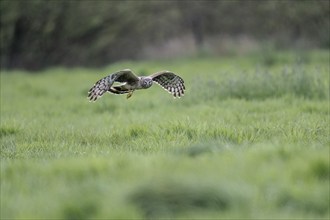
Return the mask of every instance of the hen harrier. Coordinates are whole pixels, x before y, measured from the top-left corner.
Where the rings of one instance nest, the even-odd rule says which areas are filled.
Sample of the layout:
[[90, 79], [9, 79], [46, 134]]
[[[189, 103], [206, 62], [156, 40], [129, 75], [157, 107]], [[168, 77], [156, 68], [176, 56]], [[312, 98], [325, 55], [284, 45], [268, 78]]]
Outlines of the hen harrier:
[[[175, 98], [183, 96], [185, 88], [183, 79], [180, 77], [169, 71], [161, 71], [153, 74], [149, 76], [143, 76], [139, 77], [134, 74], [130, 69], [126, 69], [111, 74], [103, 78], [96, 82], [92, 88], [88, 91], [88, 97], [90, 101], [96, 101], [100, 97], [106, 92], [117, 94], [124, 94], [128, 93], [126, 98], [130, 98], [135, 90], [144, 89], [150, 88], [154, 82], [158, 84], [163, 88], [173, 95]], [[116, 86], [112, 86], [116, 81], [123, 84]]]

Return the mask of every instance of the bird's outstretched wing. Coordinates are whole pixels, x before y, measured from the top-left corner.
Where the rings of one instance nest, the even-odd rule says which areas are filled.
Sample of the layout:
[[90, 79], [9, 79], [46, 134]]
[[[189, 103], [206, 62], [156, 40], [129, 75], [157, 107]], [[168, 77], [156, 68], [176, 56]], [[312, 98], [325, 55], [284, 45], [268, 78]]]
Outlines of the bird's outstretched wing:
[[126, 69], [111, 74], [101, 79], [95, 83], [93, 87], [89, 90], [88, 95], [88, 99], [91, 101], [95, 101], [105, 93], [105, 92], [110, 91], [111, 87], [112, 86], [114, 82], [118, 82], [131, 84], [135, 82], [139, 81], [139, 79], [131, 70], [127, 69]]
[[172, 72], [168, 71], [161, 71], [150, 75], [150, 76], [155, 83], [159, 84], [159, 85], [170, 93], [175, 97], [179, 97], [179, 98], [184, 95], [185, 86], [184, 84], [184, 80], [180, 77]]

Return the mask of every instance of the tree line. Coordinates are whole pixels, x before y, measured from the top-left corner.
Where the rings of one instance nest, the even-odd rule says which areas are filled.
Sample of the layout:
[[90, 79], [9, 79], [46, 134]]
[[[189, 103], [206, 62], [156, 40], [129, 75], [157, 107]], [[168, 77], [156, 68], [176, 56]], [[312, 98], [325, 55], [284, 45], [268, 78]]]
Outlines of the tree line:
[[263, 1], [223, 0], [216, 1], [212, 0], [199, 1], [185, 0], [153, 1], [146, 0], [136, 1], [125, 0], [121, 1], [101, 1], [85, 0], [81, 1], [65, 0], [1, 0], [0, 14], [1, 18], [1, 68], [21, 68], [33, 70], [59, 65], [70, 66], [98, 66], [124, 59], [138, 59], [140, 50], [145, 46], [165, 42], [169, 39], [189, 33], [193, 36], [196, 46], [201, 47], [204, 43], [205, 37], [223, 33], [233, 36], [244, 34], [259, 39], [273, 39], [282, 47], [290, 47], [291, 43], [299, 39], [306, 39], [315, 47], [330, 48], [329, 33], [329, 0], [303, 0], [299, 1], [291, 0], [286, 1], [268, 0]]

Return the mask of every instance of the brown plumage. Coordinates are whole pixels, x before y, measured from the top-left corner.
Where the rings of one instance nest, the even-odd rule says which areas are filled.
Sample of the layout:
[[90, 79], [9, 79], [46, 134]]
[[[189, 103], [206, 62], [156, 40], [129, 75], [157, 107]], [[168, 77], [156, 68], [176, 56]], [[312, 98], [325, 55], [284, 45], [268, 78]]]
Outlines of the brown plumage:
[[[143, 76], [137, 77], [130, 69], [126, 69], [111, 74], [103, 78], [96, 82], [92, 88], [88, 91], [88, 97], [90, 101], [95, 101], [99, 98], [106, 92], [117, 94], [124, 94], [128, 93], [127, 98], [131, 97], [135, 90], [144, 89], [150, 88], [154, 82], [156, 83], [166, 90], [174, 96], [179, 98], [184, 95], [185, 88], [184, 81], [182, 78], [172, 72], [168, 71], [163, 71], [157, 72], [149, 76]], [[124, 83], [117, 86], [112, 86], [115, 82]]]

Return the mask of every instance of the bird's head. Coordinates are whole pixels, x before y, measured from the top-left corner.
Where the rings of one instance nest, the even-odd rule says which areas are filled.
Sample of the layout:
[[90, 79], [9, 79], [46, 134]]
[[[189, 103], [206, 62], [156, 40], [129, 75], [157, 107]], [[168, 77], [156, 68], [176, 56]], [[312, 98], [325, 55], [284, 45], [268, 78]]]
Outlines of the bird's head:
[[142, 88], [146, 88], [144, 89], [151, 87], [153, 83], [153, 81], [151, 77], [141, 77], [141, 84]]

